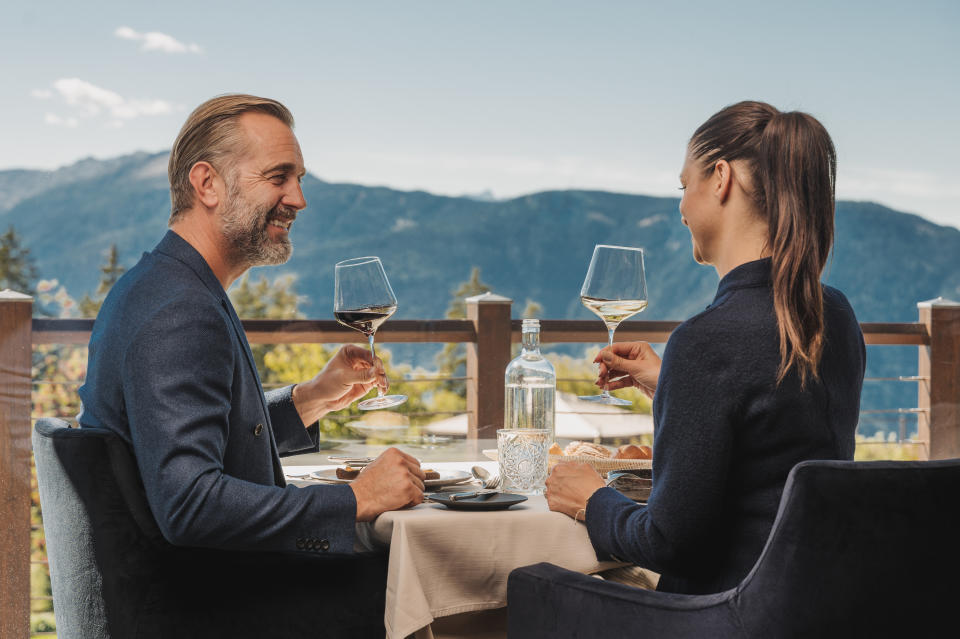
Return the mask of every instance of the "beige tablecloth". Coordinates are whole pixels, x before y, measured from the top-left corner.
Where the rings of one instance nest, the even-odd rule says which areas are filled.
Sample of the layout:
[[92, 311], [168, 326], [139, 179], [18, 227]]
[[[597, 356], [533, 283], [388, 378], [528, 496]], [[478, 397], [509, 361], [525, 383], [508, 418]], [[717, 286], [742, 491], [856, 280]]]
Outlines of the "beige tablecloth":
[[[466, 612], [498, 608], [506, 605], [508, 575], [514, 568], [540, 562], [550, 562], [575, 571], [590, 573], [618, 565], [610, 562], [598, 562], [589, 540], [585, 526], [564, 515], [549, 511], [544, 497], [532, 496], [527, 501], [503, 511], [453, 511], [440, 504], [425, 503], [413, 509], [385, 513], [371, 524], [358, 524], [358, 535], [390, 546], [385, 618], [388, 639], [401, 639], [429, 625], [435, 618]], [[497, 464], [487, 462], [484, 466], [495, 469]]]

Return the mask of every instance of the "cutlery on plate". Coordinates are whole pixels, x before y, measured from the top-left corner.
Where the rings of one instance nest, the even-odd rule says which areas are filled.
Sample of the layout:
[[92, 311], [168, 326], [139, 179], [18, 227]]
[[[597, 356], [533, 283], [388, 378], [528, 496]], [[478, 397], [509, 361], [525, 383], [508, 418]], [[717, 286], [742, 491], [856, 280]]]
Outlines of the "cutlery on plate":
[[484, 489], [495, 489], [500, 487], [500, 478], [499, 474], [492, 474], [487, 470], [480, 466], [474, 466], [470, 469], [473, 476], [480, 481]]
[[376, 458], [370, 457], [342, 456], [328, 456], [328, 460], [334, 462], [351, 466], [364, 466], [373, 462]]
[[495, 494], [500, 491], [495, 490], [478, 490], [480, 491], [475, 491], [460, 493], [455, 493], [449, 496], [449, 501], [457, 501], [479, 497], [486, 495]]

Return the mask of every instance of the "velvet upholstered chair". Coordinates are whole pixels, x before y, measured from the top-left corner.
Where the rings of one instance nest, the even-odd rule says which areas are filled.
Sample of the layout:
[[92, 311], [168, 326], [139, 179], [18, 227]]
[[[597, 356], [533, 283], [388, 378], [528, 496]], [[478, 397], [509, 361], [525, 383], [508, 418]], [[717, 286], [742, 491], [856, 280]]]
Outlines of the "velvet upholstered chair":
[[127, 445], [112, 433], [98, 429], [70, 429], [62, 420], [40, 419], [34, 428], [33, 441], [59, 639], [113, 639], [215, 637], [374, 637], [382, 639], [386, 574], [386, 554], [318, 557], [271, 553], [233, 552], [173, 547], [164, 540], [148, 507], [134, 459]]
[[510, 638], [669, 638], [898, 637], [960, 636], [955, 608], [960, 600], [960, 459], [928, 462], [860, 462], [814, 461], [798, 464], [790, 473], [781, 500], [779, 512], [763, 552], [751, 572], [734, 589], [710, 595], [682, 595], [642, 590], [575, 573], [544, 563], [513, 570], [508, 581], [508, 625]]

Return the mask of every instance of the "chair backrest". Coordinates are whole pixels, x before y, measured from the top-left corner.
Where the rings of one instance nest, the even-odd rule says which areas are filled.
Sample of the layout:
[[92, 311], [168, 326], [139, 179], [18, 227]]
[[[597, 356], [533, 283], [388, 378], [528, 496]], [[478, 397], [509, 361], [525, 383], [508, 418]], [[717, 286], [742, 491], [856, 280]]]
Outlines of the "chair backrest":
[[61, 639], [133, 636], [124, 632], [135, 624], [133, 615], [135, 607], [126, 605], [143, 593], [142, 580], [149, 580], [156, 563], [163, 561], [166, 544], [149, 511], [132, 455], [124, 442], [111, 432], [100, 429], [72, 429], [62, 419], [39, 419], [32, 433], [58, 634]]
[[960, 459], [928, 462], [862, 462], [816, 461], [800, 463], [792, 470], [786, 484], [778, 515], [764, 550], [755, 567], [738, 587], [737, 605], [748, 636], [912, 636], [940, 620], [953, 619], [952, 607], [960, 594]]

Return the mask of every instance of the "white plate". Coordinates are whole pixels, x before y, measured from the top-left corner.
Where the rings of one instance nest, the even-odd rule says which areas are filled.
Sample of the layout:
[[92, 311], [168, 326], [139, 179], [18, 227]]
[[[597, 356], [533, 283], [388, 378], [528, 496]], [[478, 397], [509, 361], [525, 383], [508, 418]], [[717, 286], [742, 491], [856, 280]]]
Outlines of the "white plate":
[[[472, 479], [472, 475], [464, 471], [458, 471], [438, 470], [440, 478], [424, 481], [425, 487], [436, 488], [452, 485], [459, 484]], [[336, 468], [328, 468], [310, 473], [310, 477], [331, 483], [348, 484], [353, 480], [347, 479], [339, 479], [336, 475]]]

